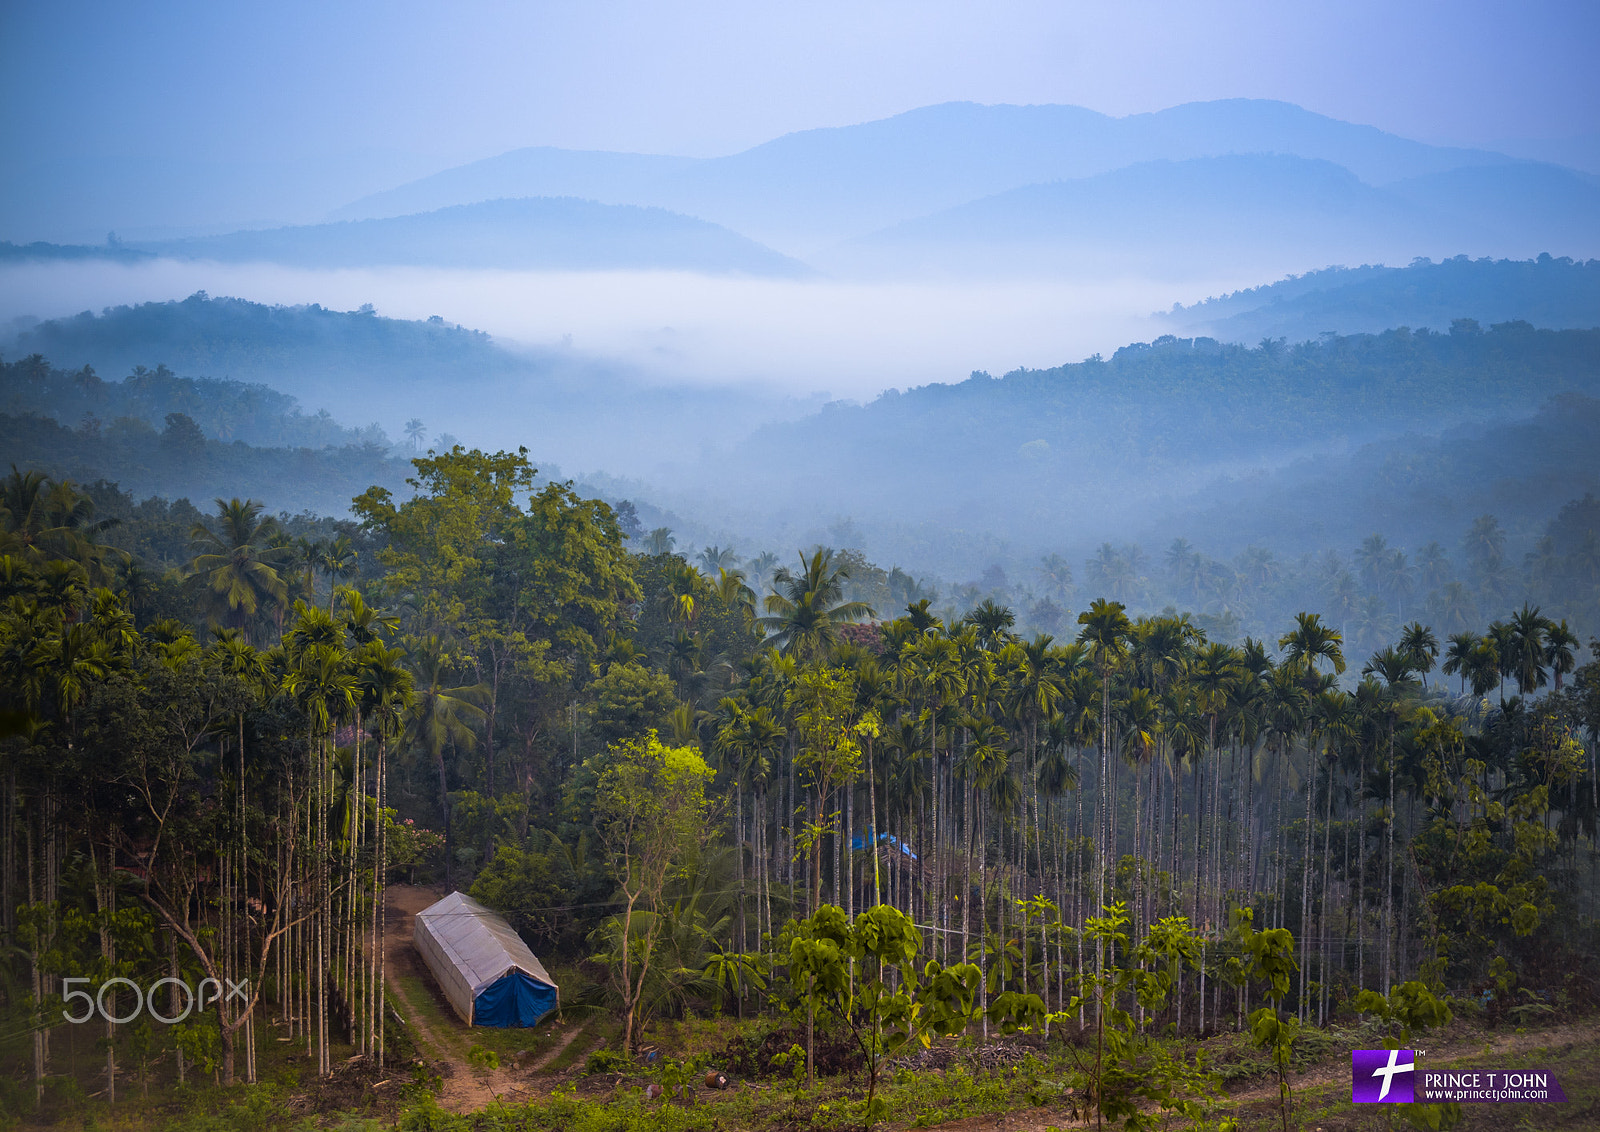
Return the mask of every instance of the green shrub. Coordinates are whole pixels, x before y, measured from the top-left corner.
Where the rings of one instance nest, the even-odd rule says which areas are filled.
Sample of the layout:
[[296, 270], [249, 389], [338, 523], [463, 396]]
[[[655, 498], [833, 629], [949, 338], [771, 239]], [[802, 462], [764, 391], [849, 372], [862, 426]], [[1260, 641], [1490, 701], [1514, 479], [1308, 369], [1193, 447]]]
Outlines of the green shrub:
[[601, 1048], [590, 1053], [585, 1061], [584, 1072], [588, 1074], [597, 1074], [619, 1072], [626, 1072], [633, 1068], [633, 1061], [622, 1051], [606, 1048]]

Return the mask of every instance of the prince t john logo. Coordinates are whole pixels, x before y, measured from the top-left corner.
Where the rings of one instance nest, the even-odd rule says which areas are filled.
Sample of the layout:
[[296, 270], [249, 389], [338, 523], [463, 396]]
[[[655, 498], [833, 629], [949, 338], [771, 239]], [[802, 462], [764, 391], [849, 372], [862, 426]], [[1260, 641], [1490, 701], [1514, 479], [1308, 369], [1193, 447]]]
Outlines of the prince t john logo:
[[1413, 1102], [1416, 1061], [1414, 1050], [1352, 1050], [1352, 1102], [1364, 1102], [1405, 1103]]

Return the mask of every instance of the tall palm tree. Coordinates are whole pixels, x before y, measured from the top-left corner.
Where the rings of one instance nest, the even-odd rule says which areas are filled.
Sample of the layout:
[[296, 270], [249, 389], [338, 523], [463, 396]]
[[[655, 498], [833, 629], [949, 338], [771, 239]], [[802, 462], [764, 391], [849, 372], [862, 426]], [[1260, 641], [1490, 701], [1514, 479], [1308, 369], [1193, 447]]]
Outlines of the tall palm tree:
[[1499, 569], [1503, 563], [1506, 536], [1496, 517], [1490, 514], [1484, 514], [1475, 519], [1463, 543], [1468, 558], [1478, 575], [1485, 576]]
[[1469, 672], [1471, 656], [1480, 639], [1476, 633], [1464, 631], [1450, 635], [1448, 639], [1448, 646], [1445, 651], [1445, 659], [1441, 665], [1441, 671], [1446, 675], [1459, 675], [1461, 683], [1461, 694], [1465, 695], [1466, 682]]
[[1314, 672], [1319, 662], [1328, 661], [1335, 673], [1341, 674], [1347, 669], [1342, 651], [1342, 634], [1323, 624], [1318, 614], [1302, 612], [1296, 615], [1296, 628], [1281, 637], [1278, 643], [1280, 648], [1286, 649], [1285, 659], [1290, 664]]
[[1420, 584], [1424, 590], [1431, 591], [1438, 590], [1450, 581], [1451, 569], [1445, 550], [1437, 541], [1432, 541], [1417, 551], [1417, 567]]
[[1069, 600], [1074, 590], [1073, 577], [1070, 563], [1059, 554], [1052, 553], [1041, 559], [1039, 574], [1049, 595], [1063, 602]]
[[1384, 680], [1388, 690], [1389, 751], [1388, 756], [1388, 810], [1386, 826], [1386, 870], [1384, 924], [1385, 930], [1383, 972], [1383, 994], [1389, 994], [1392, 974], [1393, 918], [1393, 900], [1395, 801], [1396, 768], [1394, 750], [1394, 732], [1399, 713], [1399, 692], [1413, 672], [1411, 655], [1401, 650], [1389, 646], [1373, 656], [1363, 668], [1363, 675], [1377, 675]]
[[1439, 642], [1432, 629], [1418, 622], [1412, 622], [1403, 629], [1399, 643], [1399, 648], [1411, 657], [1413, 664], [1413, 670], [1422, 676], [1426, 687], [1426, 676], [1434, 667], [1439, 651]]
[[1503, 666], [1500, 658], [1499, 643], [1495, 636], [1486, 635], [1477, 638], [1463, 666], [1463, 671], [1466, 681], [1473, 689], [1474, 696], [1480, 700], [1498, 687], [1503, 688]]
[[1364, 583], [1370, 588], [1376, 590], [1382, 587], [1385, 560], [1389, 557], [1392, 551], [1383, 535], [1375, 533], [1365, 538], [1353, 555], [1354, 561]]
[[225, 501], [217, 498], [216, 531], [204, 523], [196, 523], [189, 534], [199, 551], [191, 562], [189, 577], [201, 588], [213, 616], [219, 623], [241, 630], [249, 641], [252, 625], [266, 605], [287, 603], [288, 587], [278, 568], [286, 555], [274, 544], [281, 530], [271, 517], [264, 517], [262, 503], [235, 498]]
[[[334, 791], [331, 738], [335, 725], [355, 710], [356, 682], [341, 632], [326, 613], [296, 602], [297, 622], [284, 641], [289, 664], [283, 680], [283, 691], [299, 706], [307, 721], [309, 752], [313, 771], [312, 810], [309, 816], [314, 857], [313, 933], [316, 969], [331, 974], [336, 960], [331, 952], [332, 856], [329, 820]], [[331, 1074], [327, 1023], [327, 978], [316, 979], [316, 1053], [319, 1076]]]
[[[1132, 626], [1122, 603], [1101, 598], [1092, 602], [1088, 610], [1079, 615], [1078, 621], [1083, 627], [1077, 640], [1087, 648], [1092, 662], [1099, 671], [1101, 684], [1100, 734], [1096, 845], [1098, 861], [1096, 895], [1096, 910], [1104, 905], [1106, 878], [1112, 848], [1106, 844], [1109, 831], [1109, 812], [1108, 773], [1110, 756], [1111, 698], [1112, 677], [1126, 659]], [[1102, 952], [1096, 960], [1103, 965], [1104, 957]]]
[[670, 554], [674, 551], [675, 539], [671, 528], [661, 527], [651, 530], [646, 542], [646, 550], [649, 555], [656, 556]]
[[480, 704], [488, 697], [489, 689], [482, 683], [467, 685], [454, 683], [457, 665], [440, 638], [429, 636], [420, 641], [410, 657], [414, 678], [414, 696], [406, 721], [406, 738], [426, 751], [437, 776], [446, 843], [446, 885], [450, 883], [453, 846], [445, 753], [446, 749], [471, 750], [477, 743], [475, 728], [488, 718]]
[[339, 588], [340, 580], [354, 576], [359, 567], [357, 550], [348, 536], [341, 533], [331, 541], [321, 544], [317, 551], [315, 565], [328, 579], [330, 589], [329, 596], [329, 611], [332, 612], [336, 592]]
[[731, 548], [723, 548], [719, 546], [710, 546], [702, 549], [697, 559], [706, 576], [714, 576], [720, 571], [734, 568], [739, 561], [739, 555]]
[[1544, 663], [1551, 669], [1554, 679], [1554, 688], [1557, 693], [1562, 692], [1564, 675], [1573, 672], [1576, 665], [1576, 649], [1581, 645], [1578, 638], [1569, 628], [1564, 618], [1558, 623], [1548, 623], [1545, 632], [1545, 644]]
[[368, 989], [366, 1018], [367, 1052], [380, 1067], [383, 1063], [385, 1044], [385, 1013], [384, 904], [387, 862], [387, 759], [389, 742], [397, 733], [415, 694], [411, 673], [403, 666], [404, 650], [388, 647], [375, 637], [362, 643], [353, 660], [359, 709], [378, 738], [378, 754], [373, 779], [373, 870], [369, 932]]
[[104, 558], [116, 552], [98, 542], [95, 536], [119, 524], [116, 518], [94, 521], [94, 500], [78, 491], [70, 481], [53, 482], [37, 471], [21, 472], [13, 464], [11, 474], [0, 481], [0, 554], [16, 555], [37, 568], [55, 558], [79, 563], [94, 581], [105, 577]]
[[977, 630], [979, 643], [986, 650], [995, 650], [1010, 638], [1009, 630], [1014, 626], [1016, 619], [1014, 611], [998, 604], [988, 597], [983, 602], [966, 614], [962, 621]]
[[748, 583], [747, 577], [741, 569], [721, 568], [711, 586], [722, 603], [730, 607], [742, 610], [752, 621], [755, 617], [757, 595]]
[[1510, 644], [1509, 657], [1502, 656], [1503, 663], [1509, 660], [1510, 672], [1518, 684], [1519, 692], [1525, 696], [1546, 684], [1548, 679], [1545, 669], [1546, 657], [1546, 635], [1555, 625], [1540, 614], [1539, 608], [1525, 603], [1512, 617], [1510, 623]]
[[839, 625], [871, 618], [876, 614], [866, 602], [844, 600], [844, 584], [850, 577], [848, 564], [837, 561], [831, 548], [818, 548], [808, 557], [802, 554], [798, 573], [782, 567], [773, 576], [774, 591], [763, 601], [767, 614], [756, 622], [770, 633], [769, 643], [803, 660], [821, 657], [837, 643]]
[[[1186, 680], [1195, 695], [1196, 706], [1206, 716], [1208, 723], [1205, 750], [1209, 761], [1216, 758], [1218, 720], [1235, 699], [1246, 673], [1238, 650], [1220, 643], [1209, 643], [1197, 651], [1187, 667]], [[1201, 839], [1205, 825], [1205, 792], [1203, 788], [1203, 764], [1195, 758], [1196, 829], [1195, 846], [1195, 923], [1202, 923], [1201, 894]], [[1213, 782], [1218, 771], [1213, 769]]]
[[404, 431], [409, 440], [414, 451], [419, 449], [426, 435], [427, 428], [424, 422], [419, 418], [411, 418], [405, 422]]
[[691, 631], [701, 612], [704, 599], [709, 596], [711, 588], [706, 578], [692, 565], [676, 560], [668, 563], [664, 571], [664, 585], [659, 600], [669, 622], [679, 624]]

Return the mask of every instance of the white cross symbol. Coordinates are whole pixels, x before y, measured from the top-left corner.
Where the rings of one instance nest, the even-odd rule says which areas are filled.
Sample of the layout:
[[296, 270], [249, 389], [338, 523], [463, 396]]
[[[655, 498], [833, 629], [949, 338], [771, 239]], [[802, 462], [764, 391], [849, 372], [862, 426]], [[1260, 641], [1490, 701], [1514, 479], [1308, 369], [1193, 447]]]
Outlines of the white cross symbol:
[[1384, 1077], [1378, 1100], [1384, 1100], [1391, 1088], [1393, 1077], [1398, 1073], [1415, 1071], [1415, 1061], [1404, 1065], [1397, 1065], [1401, 1050], [1390, 1050], [1387, 1066], [1373, 1070], [1372, 1077]]

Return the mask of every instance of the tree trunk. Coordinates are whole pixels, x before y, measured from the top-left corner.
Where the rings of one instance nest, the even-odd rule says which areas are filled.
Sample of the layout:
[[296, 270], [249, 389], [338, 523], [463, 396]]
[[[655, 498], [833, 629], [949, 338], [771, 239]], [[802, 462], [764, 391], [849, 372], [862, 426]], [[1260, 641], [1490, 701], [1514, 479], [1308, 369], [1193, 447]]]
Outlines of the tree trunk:
[[873, 895], [869, 907], [877, 907], [880, 902], [881, 883], [878, 850], [879, 835], [876, 802], [876, 783], [873, 746], [869, 736], [867, 745], [868, 765], [869, 821], [868, 847], [873, 867]]
[[1391, 989], [1393, 924], [1393, 851], [1395, 816], [1394, 720], [1391, 715], [1389, 731], [1388, 776], [1388, 806], [1386, 836], [1386, 873], [1384, 897], [1384, 928], [1383, 993], [1387, 997]]

